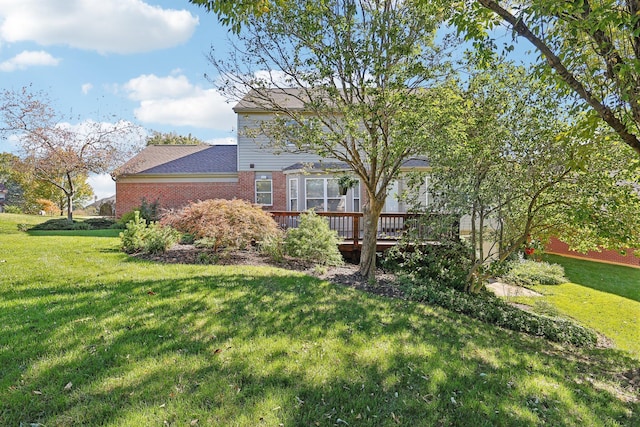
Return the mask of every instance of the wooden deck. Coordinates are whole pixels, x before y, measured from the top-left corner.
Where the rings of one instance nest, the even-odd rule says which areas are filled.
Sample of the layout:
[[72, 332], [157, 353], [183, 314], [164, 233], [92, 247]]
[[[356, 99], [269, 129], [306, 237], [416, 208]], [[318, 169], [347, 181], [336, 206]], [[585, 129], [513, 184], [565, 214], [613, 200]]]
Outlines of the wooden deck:
[[[318, 215], [326, 218], [331, 229], [336, 231], [341, 239], [339, 246], [341, 253], [348, 259], [357, 261], [360, 256], [363, 233], [363, 212], [317, 212]], [[420, 214], [398, 213], [382, 213], [378, 221], [376, 252], [383, 252], [396, 245], [403, 235], [416, 227], [416, 219], [420, 218]], [[297, 227], [301, 212], [279, 211], [271, 211], [272, 215], [278, 224], [284, 229]], [[450, 227], [451, 233], [458, 233], [460, 223], [457, 221]], [[420, 234], [428, 235], [430, 231], [423, 229]]]

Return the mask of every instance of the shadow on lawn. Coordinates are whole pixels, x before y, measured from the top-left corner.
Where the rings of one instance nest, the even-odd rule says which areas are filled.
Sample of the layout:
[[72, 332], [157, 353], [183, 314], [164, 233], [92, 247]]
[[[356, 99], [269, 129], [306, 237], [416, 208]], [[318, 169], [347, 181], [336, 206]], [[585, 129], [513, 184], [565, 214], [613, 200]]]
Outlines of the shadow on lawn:
[[635, 363], [618, 352], [607, 352], [603, 359], [589, 359], [589, 351], [569, 351], [542, 340], [498, 330], [466, 318], [404, 301], [368, 296], [357, 291], [298, 274], [272, 269], [268, 276], [248, 267], [243, 273], [199, 274], [189, 278], [101, 283], [81, 287], [25, 289], [7, 294], [8, 311], [1, 313], [10, 326], [0, 330], [0, 343], [15, 342], [13, 353], [1, 355], [0, 425], [40, 422], [45, 425], [133, 425], [141, 420], [150, 425], [187, 425], [197, 418], [200, 425], [412, 425], [561, 425], [604, 424], [613, 420], [626, 425], [640, 424], [639, 403], [624, 403], [615, 392], [615, 367]]

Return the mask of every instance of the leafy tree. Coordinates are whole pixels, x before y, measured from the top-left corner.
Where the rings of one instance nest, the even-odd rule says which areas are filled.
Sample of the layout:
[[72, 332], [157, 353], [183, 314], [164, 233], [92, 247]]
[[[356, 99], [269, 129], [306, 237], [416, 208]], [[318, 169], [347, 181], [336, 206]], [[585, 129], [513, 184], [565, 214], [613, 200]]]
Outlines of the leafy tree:
[[0, 180], [5, 186], [8, 191], [5, 200], [5, 205], [19, 206], [23, 206], [24, 202], [24, 185], [27, 181], [18, 171], [16, 167], [20, 161], [19, 157], [10, 153], [0, 153]]
[[330, 2], [290, 1], [286, 5], [245, 23], [234, 53], [229, 60], [210, 59], [227, 81], [222, 90], [232, 97], [239, 98], [249, 89], [248, 102], [273, 113], [273, 120], [261, 121], [259, 132], [267, 136], [277, 151], [309, 152], [344, 162], [360, 180], [367, 197], [364, 206], [364, 229], [360, 273], [371, 278], [375, 273], [375, 256], [377, 223], [385, 202], [389, 183], [397, 177], [400, 167], [408, 158], [423, 154], [431, 143], [449, 141], [456, 136], [458, 97], [453, 86], [445, 82], [448, 70], [442, 63], [441, 50], [434, 43], [434, 33], [440, 18], [438, 5], [412, 2], [346, 0]]
[[225, 0], [188, 0], [192, 3], [200, 6], [218, 15], [220, 22], [231, 27], [234, 32], [239, 33], [242, 24], [247, 22], [251, 19], [258, 17], [270, 11], [275, 7], [280, 7], [287, 4], [287, 0], [252, 0], [237, 2]]
[[[469, 283], [482, 272], [483, 266], [494, 259], [505, 260], [531, 238], [543, 240], [554, 235], [566, 241], [575, 249], [584, 251], [601, 247], [616, 249], [640, 246], [640, 199], [636, 186], [639, 161], [628, 162], [632, 150], [601, 128], [596, 134], [583, 126], [584, 116], [568, 114], [562, 99], [554, 96], [553, 90], [537, 81], [521, 68], [494, 64], [490, 72], [482, 72], [470, 78], [466, 91], [469, 108], [466, 114], [467, 138], [440, 150], [434, 147], [432, 159], [434, 166], [432, 181], [435, 191], [447, 208], [471, 215], [471, 240], [476, 250], [474, 265], [468, 278]], [[491, 251], [483, 252], [486, 242], [494, 245]]]
[[475, 0], [456, 3], [459, 12], [451, 19], [468, 37], [477, 41], [476, 46], [495, 47], [488, 35], [500, 25], [507, 24], [515, 34], [529, 41], [540, 52], [541, 69], [545, 76], [561, 83], [561, 89], [577, 94], [591, 109], [591, 126], [596, 126], [594, 119], [599, 118], [608, 124], [618, 136], [638, 154], [640, 154], [640, 2], [633, 0], [616, 1], [610, 0], [586, 0], [569, 2], [562, 0], [517, 1]]
[[6, 135], [15, 135], [21, 143], [23, 172], [38, 182], [45, 182], [57, 188], [66, 198], [67, 218], [72, 221], [73, 201], [79, 192], [78, 184], [90, 173], [105, 173], [129, 156], [138, 129], [129, 122], [121, 121], [112, 124], [88, 121], [76, 126], [61, 121], [61, 117], [43, 92], [32, 92], [27, 87], [19, 91], [4, 90], [0, 94], [0, 132]]
[[173, 132], [169, 133], [163, 133], [154, 131], [151, 136], [147, 137], [146, 144], [147, 146], [152, 145], [200, 145], [204, 144], [204, 142], [190, 134], [187, 136], [179, 135]]

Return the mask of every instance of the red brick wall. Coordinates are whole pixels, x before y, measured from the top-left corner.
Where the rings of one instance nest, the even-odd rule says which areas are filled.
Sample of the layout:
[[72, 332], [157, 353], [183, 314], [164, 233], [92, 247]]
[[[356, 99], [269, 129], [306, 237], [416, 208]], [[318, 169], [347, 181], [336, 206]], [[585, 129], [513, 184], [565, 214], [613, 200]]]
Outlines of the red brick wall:
[[592, 260], [602, 262], [640, 267], [640, 258], [633, 256], [633, 250], [628, 250], [626, 255], [622, 255], [616, 251], [606, 250], [602, 250], [601, 252], [591, 251], [585, 254], [569, 250], [569, 248], [567, 244], [555, 238], [552, 238], [546, 248], [546, 252], [561, 255]]
[[272, 172], [273, 205], [269, 210], [280, 211], [286, 211], [287, 209], [286, 177], [283, 172]]
[[255, 203], [255, 172], [251, 171], [244, 172], [238, 172], [238, 185], [237, 189], [236, 198], [246, 200], [252, 203]]
[[116, 217], [119, 217], [128, 212], [140, 206], [143, 198], [150, 203], [158, 200], [160, 209], [176, 209], [186, 205], [190, 202], [194, 201], [219, 198], [228, 199], [232, 199], [238, 195], [238, 183], [128, 183], [116, 182]]
[[[160, 209], [178, 209], [193, 201], [221, 198], [226, 199], [240, 198], [255, 204], [255, 171], [238, 172], [238, 183], [152, 183], [116, 182], [116, 218], [140, 206], [143, 198], [150, 203], [158, 200]], [[269, 210], [286, 210], [287, 205], [286, 184], [286, 176], [281, 172], [272, 172], [273, 205]]]

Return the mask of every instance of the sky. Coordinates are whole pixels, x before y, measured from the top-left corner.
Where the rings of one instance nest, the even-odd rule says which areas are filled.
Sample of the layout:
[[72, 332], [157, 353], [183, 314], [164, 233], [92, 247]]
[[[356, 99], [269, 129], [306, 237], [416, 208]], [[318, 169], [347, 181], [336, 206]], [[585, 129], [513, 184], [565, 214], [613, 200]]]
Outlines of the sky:
[[[0, 88], [17, 90], [29, 85], [48, 94], [55, 108], [63, 114], [77, 118], [77, 123], [87, 120], [107, 121], [128, 120], [150, 130], [194, 136], [212, 144], [235, 143], [235, 115], [232, 110], [235, 101], [225, 99], [205, 76], [216, 79], [216, 70], [207, 58], [209, 54], [220, 56], [228, 52], [228, 30], [218, 23], [216, 16], [183, 0], [0, 0]], [[115, 184], [108, 175], [90, 177], [90, 182], [97, 197], [102, 198], [115, 194]], [[0, 140], [0, 151], [17, 151], [11, 141]]]

